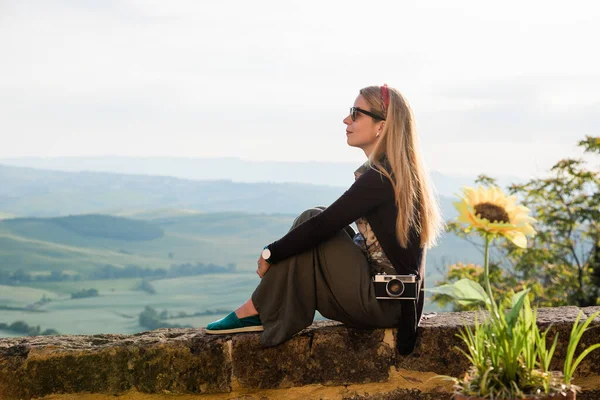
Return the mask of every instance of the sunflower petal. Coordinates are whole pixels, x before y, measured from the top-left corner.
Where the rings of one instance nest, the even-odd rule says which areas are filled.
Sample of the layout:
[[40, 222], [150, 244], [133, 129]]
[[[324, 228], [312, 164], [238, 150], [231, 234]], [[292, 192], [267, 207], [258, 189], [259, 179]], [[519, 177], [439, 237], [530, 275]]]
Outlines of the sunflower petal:
[[463, 198], [465, 202], [473, 205], [477, 204], [478, 200], [478, 196], [476, 190], [470, 187], [465, 187], [463, 191], [464, 192], [464, 196]]
[[521, 232], [517, 231], [509, 231], [504, 233], [504, 236], [508, 238], [510, 240], [517, 246], [521, 248], [526, 248], [527, 246], [527, 240], [525, 234]]

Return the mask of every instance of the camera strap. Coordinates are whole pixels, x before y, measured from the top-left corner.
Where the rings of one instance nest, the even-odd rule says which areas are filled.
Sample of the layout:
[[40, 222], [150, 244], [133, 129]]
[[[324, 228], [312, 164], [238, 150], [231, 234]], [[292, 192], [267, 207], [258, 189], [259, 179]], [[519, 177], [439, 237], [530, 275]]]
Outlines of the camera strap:
[[409, 355], [414, 349], [416, 343], [418, 323], [417, 318], [417, 301], [401, 301], [402, 313], [402, 318], [397, 330], [397, 340], [396, 345], [398, 353], [402, 355]]
[[400, 355], [409, 355], [414, 349], [416, 345], [417, 336], [420, 317], [420, 313], [417, 308], [422, 305], [424, 293], [425, 280], [423, 277], [420, 288], [417, 292], [417, 298], [413, 301], [401, 301], [402, 314], [402, 318], [397, 330], [397, 339], [396, 346], [397, 350]]

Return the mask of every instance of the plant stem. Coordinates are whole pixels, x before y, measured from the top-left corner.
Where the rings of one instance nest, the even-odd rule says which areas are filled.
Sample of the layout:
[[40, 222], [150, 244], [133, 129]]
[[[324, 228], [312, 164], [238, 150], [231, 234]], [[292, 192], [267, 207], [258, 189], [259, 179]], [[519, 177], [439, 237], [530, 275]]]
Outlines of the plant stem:
[[489, 276], [489, 251], [490, 243], [492, 239], [487, 233], [484, 237], [485, 241], [484, 262], [484, 278], [486, 286], [487, 294], [489, 298], [492, 315], [494, 318], [497, 317], [497, 310], [496, 303], [494, 299], [491, 287]]

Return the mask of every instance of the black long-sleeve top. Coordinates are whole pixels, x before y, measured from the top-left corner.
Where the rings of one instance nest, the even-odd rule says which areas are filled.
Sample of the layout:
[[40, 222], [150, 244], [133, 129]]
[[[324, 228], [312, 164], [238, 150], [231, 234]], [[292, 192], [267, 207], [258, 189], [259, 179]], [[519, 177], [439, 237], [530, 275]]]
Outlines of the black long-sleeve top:
[[[425, 249], [420, 247], [420, 236], [411, 228], [408, 247], [402, 248], [396, 238], [395, 227], [398, 210], [396, 205], [393, 187], [389, 179], [371, 167], [355, 181], [350, 188], [346, 191], [333, 203], [323, 211], [293, 229], [280, 239], [267, 246], [271, 252], [270, 263], [275, 263], [314, 247], [361, 217], [366, 218], [386, 255], [399, 274], [414, 274], [424, 278], [425, 268]], [[384, 161], [385, 168], [390, 172], [389, 165]]]

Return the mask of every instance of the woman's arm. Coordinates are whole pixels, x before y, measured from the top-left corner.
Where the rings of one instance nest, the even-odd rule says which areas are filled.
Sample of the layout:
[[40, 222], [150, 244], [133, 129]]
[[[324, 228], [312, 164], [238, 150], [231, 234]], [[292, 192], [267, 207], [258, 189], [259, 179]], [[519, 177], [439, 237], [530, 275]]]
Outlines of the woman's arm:
[[332, 204], [323, 211], [298, 226], [283, 237], [268, 246], [271, 252], [270, 262], [275, 263], [313, 247], [329, 238], [339, 231], [366, 214], [371, 210], [386, 201], [394, 201], [394, 194], [391, 182], [377, 171], [370, 169], [358, 178], [349, 189]]

